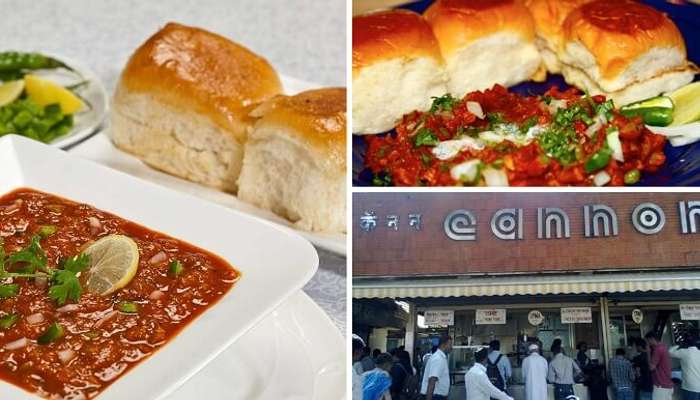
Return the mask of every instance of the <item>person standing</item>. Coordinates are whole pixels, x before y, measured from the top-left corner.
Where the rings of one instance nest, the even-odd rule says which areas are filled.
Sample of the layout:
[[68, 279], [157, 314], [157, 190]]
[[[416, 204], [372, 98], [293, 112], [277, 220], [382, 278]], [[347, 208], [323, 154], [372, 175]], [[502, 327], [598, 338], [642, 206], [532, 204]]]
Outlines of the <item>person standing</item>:
[[631, 362], [625, 358], [625, 349], [621, 348], [617, 348], [615, 357], [610, 360], [609, 365], [609, 375], [615, 394], [615, 400], [633, 400], [633, 391], [632, 387], [635, 378], [635, 374]]
[[525, 400], [540, 400], [547, 399], [547, 381], [548, 365], [546, 359], [539, 354], [539, 348], [537, 344], [532, 344], [528, 347], [529, 355], [523, 360], [522, 367], [522, 375], [525, 382]]
[[641, 338], [636, 338], [635, 345], [638, 353], [633, 360], [633, 365], [635, 366], [637, 378], [637, 384], [638, 400], [652, 400], [653, 386], [654, 386], [649, 368], [649, 357], [647, 345], [645, 340]]
[[375, 359], [376, 368], [372, 370], [364, 373], [362, 377], [362, 391], [363, 395], [362, 400], [392, 400], [390, 389], [392, 381], [389, 372], [393, 364], [393, 358], [391, 354], [387, 353], [380, 353]]
[[578, 353], [577, 351], [576, 361], [578, 365], [583, 371], [587, 368], [590, 363], [590, 359], [586, 353], [588, 349], [586, 342], [579, 342], [577, 346]]
[[391, 392], [393, 398], [398, 399], [402, 393], [408, 381], [414, 374], [413, 368], [410, 362], [410, 356], [408, 352], [404, 350], [397, 349], [394, 355], [394, 364], [390, 370], [390, 374], [392, 379]]
[[372, 371], [375, 367], [375, 363], [373, 358], [371, 355], [371, 350], [368, 345], [364, 350], [363, 356], [360, 361], [363, 369], [363, 372]]
[[700, 351], [697, 346], [697, 340], [693, 338], [690, 345], [686, 348], [682, 348], [678, 346], [672, 347], [669, 351], [671, 357], [679, 359], [681, 366], [683, 379], [682, 382], [682, 400], [700, 400]]
[[509, 358], [500, 352], [500, 340], [492, 340], [489, 345], [489, 351], [487, 363], [487, 372], [492, 369], [495, 369], [496, 374], [491, 373], [487, 373], [490, 379], [492, 384], [500, 390], [505, 392], [508, 381], [512, 375], [512, 370]]
[[547, 377], [548, 381], [554, 384], [554, 388], [555, 400], [566, 400], [568, 396], [574, 395], [573, 386], [575, 382], [575, 378], [581, 375], [582, 371], [573, 359], [563, 354], [560, 340], [555, 340], [552, 345], [551, 350], [553, 357], [549, 365], [548, 373]]
[[654, 386], [652, 396], [652, 400], [672, 400], [673, 394], [673, 383], [671, 379], [671, 361], [668, 349], [664, 343], [660, 342], [660, 338], [653, 332], [648, 332], [645, 337], [651, 349], [651, 353], [649, 361], [649, 368], [651, 372], [652, 379]]
[[489, 351], [485, 348], [475, 352], [475, 363], [465, 375], [466, 400], [488, 400], [491, 398], [498, 400], [514, 400], [508, 394], [494, 386], [486, 373], [486, 366], [488, 362]]
[[363, 395], [362, 392], [362, 376], [363, 372], [362, 364], [360, 361], [364, 353], [365, 343], [358, 335], [353, 335], [352, 342], [352, 363], [353, 361], [352, 370], [352, 400], [362, 400]]
[[447, 400], [450, 388], [449, 368], [448, 364], [447, 355], [452, 349], [452, 340], [450, 336], [445, 335], [440, 337], [437, 350], [430, 357], [427, 362], [421, 384], [421, 394], [425, 396], [425, 400]]

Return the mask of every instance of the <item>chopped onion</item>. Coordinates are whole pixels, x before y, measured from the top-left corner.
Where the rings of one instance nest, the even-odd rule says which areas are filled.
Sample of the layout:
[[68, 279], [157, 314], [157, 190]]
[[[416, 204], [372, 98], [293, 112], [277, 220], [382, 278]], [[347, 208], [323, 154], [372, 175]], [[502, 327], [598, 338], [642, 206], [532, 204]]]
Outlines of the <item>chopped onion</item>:
[[491, 187], [496, 186], [509, 186], [508, 178], [506, 172], [502, 169], [497, 169], [488, 167], [483, 169], [482, 174], [484, 178], [486, 185]]
[[430, 151], [435, 155], [435, 157], [441, 160], [447, 160], [454, 157], [464, 150], [469, 149], [481, 150], [485, 148], [485, 144], [480, 140], [466, 136], [458, 139], [446, 140], [439, 143]]
[[468, 183], [473, 183], [478, 178], [479, 168], [482, 162], [478, 159], [471, 159], [452, 167], [450, 171], [451, 176], [454, 180], [463, 182]]
[[9, 206], [4, 209], [5, 214], [6, 213], [10, 213], [15, 211], [19, 209], [23, 203], [23, 200], [21, 199], [17, 199]]
[[96, 234], [102, 231], [103, 227], [102, 228], [102, 224], [98, 218], [92, 216], [88, 218], [89, 224], [91, 231], [92, 234]]
[[167, 256], [165, 252], [161, 251], [157, 253], [149, 259], [149, 263], [153, 265], [161, 263], [167, 260]]
[[67, 304], [62, 307], [58, 308], [56, 311], [60, 313], [64, 313], [73, 312], [77, 311], [80, 308], [78, 304]]
[[67, 350], [62, 350], [57, 352], [58, 357], [62, 364], [66, 365], [71, 361], [77, 356], [77, 354], [74, 350], [70, 349], [65, 349]]
[[34, 283], [36, 287], [42, 289], [47, 287], [48, 285], [48, 277], [45, 275], [39, 275], [34, 278]]
[[25, 347], [29, 344], [29, 340], [25, 337], [22, 338], [5, 344], [4, 349], [7, 350], [15, 350], [20, 349]]
[[115, 310], [112, 310], [99, 320], [92, 326], [95, 328], [99, 328], [110, 320], [119, 313]]
[[557, 110], [561, 108], [566, 108], [567, 105], [567, 101], [565, 100], [556, 99], [552, 99], [548, 105], [547, 106], [548, 110], [552, 115], [556, 113]]
[[594, 175], [594, 177], [593, 181], [594, 185], [599, 187], [602, 186], [606, 185], [611, 179], [610, 175], [605, 171], [600, 171]]
[[166, 294], [159, 290], [155, 290], [151, 292], [149, 296], [149, 299], [153, 300], [157, 300], [163, 297]]
[[35, 313], [26, 317], [26, 319], [28, 323], [33, 325], [40, 324], [45, 321], [45, 316], [41, 313]]
[[467, 109], [470, 113], [474, 114], [477, 118], [482, 119], [485, 117], [483, 110], [481, 106], [478, 102], [471, 101], [467, 101], [466, 103]]

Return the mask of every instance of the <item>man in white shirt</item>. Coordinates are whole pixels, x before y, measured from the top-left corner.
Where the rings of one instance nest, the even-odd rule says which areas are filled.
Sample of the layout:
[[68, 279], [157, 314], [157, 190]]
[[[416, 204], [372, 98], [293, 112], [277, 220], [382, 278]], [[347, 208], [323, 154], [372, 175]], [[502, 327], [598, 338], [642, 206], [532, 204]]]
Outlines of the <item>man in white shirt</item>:
[[452, 350], [452, 339], [448, 336], [442, 336], [439, 341], [438, 348], [428, 359], [421, 385], [421, 394], [425, 396], [425, 400], [446, 400], [449, 393], [450, 387], [449, 369], [447, 355]]
[[514, 400], [509, 395], [494, 386], [489, 379], [486, 373], [486, 366], [488, 358], [488, 349], [484, 348], [476, 352], [475, 357], [475, 364], [465, 375], [466, 400], [488, 400], [491, 398], [498, 400]]
[[540, 400], [547, 399], [548, 388], [546, 379], [548, 371], [548, 364], [546, 359], [539, 354], [539, 348], [537, 344], [531, 344], [528, 349], [530, 355], [523, 360], [522, 369], [522, 375], [525, 382], [525, 396], [526, 400]]
[[682, 373], [682, 400], [696, 400], [700, 399], [700, 351], [695, 343], [695, 339], [692, 339], [691, 343], [694, 343], [686, 348], [681, 348], [677, 346], [672, 347], [669, 351], [670, 357], [679, 359], [680, 361]]
[[510, 361], [508, 357], [500, 352], [500, 340], [492, 340], [489, 345], [489, 349], [490, 351], [488, 356], [489, 364], [493, 365], [497, 368], [502, 381], [498, 384], [492, 381], [499, 390], [506, 391], [508, 381], [512, 375], [512, 370]]

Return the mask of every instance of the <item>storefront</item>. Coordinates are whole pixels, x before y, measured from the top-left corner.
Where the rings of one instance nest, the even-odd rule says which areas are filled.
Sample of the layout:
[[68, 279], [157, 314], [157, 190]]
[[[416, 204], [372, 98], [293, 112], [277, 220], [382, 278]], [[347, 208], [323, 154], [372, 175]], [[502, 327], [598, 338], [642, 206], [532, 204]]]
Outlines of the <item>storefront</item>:
[[[493, 339], [499, 339], [514, 368], [510, 390], [515, 399], [522, 398], [522, 380], [519, 370], [528, 342], [540, 340], [547, 356], [553, 339], [561, 339], [567, 354], [575, 358], [577, 343], [586, 342], [590, 361], [589, 382], [600, 372], [617, 348], [625, 348], [629, 356], [634, 355], [633, 340], [653, 330], [663, 335], [664, 343], [674, 344], [674, 331], [697, 328], [698, 318], [696, 305], [700, 300], [700, 249], [696, 249], [700, 225], [700, 196], [682, 193], [668, 194], [479, 193], [405, 194], [354, 194], [353, 296], [356, 302], [377, 299], [397, 301], [408, 309], [403, 343], [418, 365], [419, 356], [429, 349], [441, 333], [454, 337], [454, 350], [449, 359], [455, 398], [463, 398], [463, 373], [473, 364], [473, 351]], [[577, 393], [587, 399], [587, 389], [578, 384]]]

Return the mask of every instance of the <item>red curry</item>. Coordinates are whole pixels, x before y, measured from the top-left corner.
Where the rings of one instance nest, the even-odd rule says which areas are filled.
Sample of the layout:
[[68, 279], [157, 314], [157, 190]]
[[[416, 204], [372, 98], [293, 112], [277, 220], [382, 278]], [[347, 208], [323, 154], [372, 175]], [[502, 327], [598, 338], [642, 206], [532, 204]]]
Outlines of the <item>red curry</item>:
[[532, 186], [595, 185], [624, 185], [638, 182], [642, 173], [653, 173], [663, 165], [666, 159], [663, 150], [666, 138], [648, 131], [640, 117], [628, 118], [620, 114], [604, 96], [584, 96], [574, 88], [561, 92], [554, 86], [542, 96], [521, 96], [497, 84], [492, 89], [470, 93], [460, 100], [448, 95], [434, 99], [432, 108], [424, 113], [418, 111], [405, 115], [392, 134], [368, 137], [365, 164], [374, 175], [373, 184], [378, 185], [417, 186], [488, 185]]
[[[5, 253], [10, 255], [29, 245], [33, 237], [37, 237], [49, 270], [58, 267], [59, 260], [74, 257], [85, 244], [110, 234], [126, 235], [136, 242], [140, 256], [137, 273], [127, 286], [107, 296], [101, 296], [84, 291], [76, 301], [68, 301], [60, 306], [48, 295], [47, 282], [38, 279], [6, 278], [0, 280], [5, 287], [16, 286], [17, 294], [0, 299], [0, 329], [0, 378], [46, 398], [57, 399], [82, 399], [93, 398], [127, 371], [164, 345], [189, 323], [228, 292], [240, 274], [221, 258], [196, 247], [95, 208], [29, 189], [21, 189], [0, 197], [0, 233]], [[40, 344], [54, 323], [63, 328], [63, 336], [49, 343]], [[168, 266], [175, 259], [179, 264], [178, 275], [169, 274]], [[13, 265], [5, 264], [6, 271], [21, 270], [22, 261]], [[118, 304], [132, 304], [133, 310], [120, 310]], [[54, 227], [46, 233], [46, 226]]]

